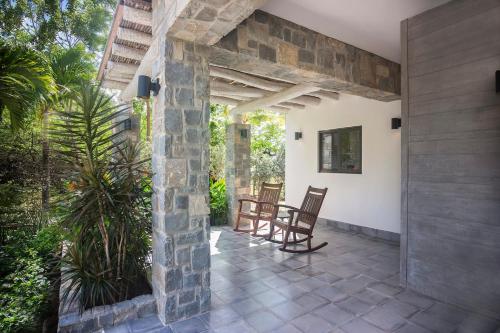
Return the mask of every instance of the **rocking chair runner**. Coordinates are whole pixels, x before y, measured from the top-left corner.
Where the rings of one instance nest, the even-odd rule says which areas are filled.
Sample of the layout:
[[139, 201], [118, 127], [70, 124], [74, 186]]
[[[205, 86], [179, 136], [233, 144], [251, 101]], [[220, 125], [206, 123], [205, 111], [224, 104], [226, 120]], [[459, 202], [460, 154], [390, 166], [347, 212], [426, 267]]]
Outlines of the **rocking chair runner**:
[[[259, 228], [259, 221], [270, 221], [273, 215], [274, 205], [278, 202], [283, 183], [278, 184], [274, 184], [263, 182], [261, 186], [257, 200], [251, 199], [239, 199], [239, 209], [235, 228], [233, 229], [236, 231], [252, 233], [255, 237]], [[252, 229], [240, 229], [240, 218], [248, 219], [252, 221]], [[244, 201], [255, 205], [254, 208], [247, 212], [242, 210]]]
[[[329, 244], [324, 242], [315, 247], [311, 246], [312, 233], [320, 211], [322, 204], [327, 192], [327, 188], [320, 189], [309, 186], [300, 209], [286, 205], [275, 205], [273, 215], [270, 224], [270, 232], [266, 239], [270, 241], [283, 244], [279, 250], [292, 253], [306, 253], [315, 251]], [[303, 250], [287, 249], [287, 245], [301, 243], [307, 240], [307, 249]], [[274, 229], [276, 226], [284, 231], [283, 241], [273, 239], [275, 234]], [[278, 214], [281, 207], [288, 211], [288, 216], [279, 218]], [[301, 239], [297, 239], [297, 234], [306, 235]], [[288, 240], [291, 233], [293, 237], [293, 241]]]

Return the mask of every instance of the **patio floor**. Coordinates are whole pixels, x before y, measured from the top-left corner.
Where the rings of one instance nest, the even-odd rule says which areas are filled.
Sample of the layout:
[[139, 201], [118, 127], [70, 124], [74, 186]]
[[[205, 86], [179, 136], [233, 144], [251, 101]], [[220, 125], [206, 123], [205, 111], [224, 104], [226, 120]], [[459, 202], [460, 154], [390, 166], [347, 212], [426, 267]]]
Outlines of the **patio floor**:
[[330, 244], [313, 254], [289, 254], [278, 251], [278, 245], [244, 234], [235, 233], [228, 227], [215, 227], [211, 228], [212, 262], [211, 280], [212, 298], [212, 311], [191, 319], [174, 323], [164, 328], [156, 316], [135, 320], [104, 332], [219, 332], [230, 333], [263, 332], [309, 333], [322, 332], [366, 333], [377, 332], [400, 332], [413, 333], [436, 332], [442, 333], [453, 332], [487, 333], [500, 332], [500, 323], [495, 321], [431, 299], [399, 287], [399, 247], [389, 244], [338, 231], [322, 224], [316, 227], [313, 245], [325, 240]]

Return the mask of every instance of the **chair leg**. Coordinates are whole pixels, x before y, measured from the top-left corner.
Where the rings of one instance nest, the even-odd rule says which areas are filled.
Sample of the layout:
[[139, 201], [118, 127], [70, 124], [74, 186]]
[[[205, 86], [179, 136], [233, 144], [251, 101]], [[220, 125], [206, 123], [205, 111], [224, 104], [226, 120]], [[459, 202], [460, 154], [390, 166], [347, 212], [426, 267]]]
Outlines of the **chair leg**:
[[234, 231], [239, 231], [240, 217], [239, 213], [238, 215], [235, 228], [234, 227]]
[[293, 234], [293, 240], [295, 244], [297, 241], [297, 236], [295, 232]]
[[251, 235], [255, 236], [257, 235], [257, 231], [259, 228], [259, 218], [257, 218], [257, 219], [253, 221], [253, 234]]
[[274, 234], [274, 224], [271, 220], [270, 222], [270, 226], [269, 235], [266, 239], [269, 241], [273, 238]]
[[311, 248], [311, 237], [312, 239], [311, 235], [308, 235], [307, 242], [308, 249], [311, 250], [312, 246]]
[[291, 232], [287, 229], [285, 233], [285, 235], [283, 239], [283, 243], [282, 250], [286, 250], [286, 246], [288, 245], [288, 238], [290, 233]]

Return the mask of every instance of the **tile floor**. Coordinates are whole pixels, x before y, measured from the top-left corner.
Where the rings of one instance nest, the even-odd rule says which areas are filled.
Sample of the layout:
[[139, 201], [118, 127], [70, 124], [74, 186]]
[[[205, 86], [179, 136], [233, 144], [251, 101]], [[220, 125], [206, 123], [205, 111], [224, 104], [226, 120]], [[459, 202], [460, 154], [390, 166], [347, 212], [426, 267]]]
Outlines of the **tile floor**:
[[350, 333], [392, 332], [405, 333], [424, 333], [428, 332], [447, 333], [500, 333], [500, 323], [491, 319], [431, 299], [399, 287], [399, 247], [389, 244], [334, 230], [329, 226], [319, 225], [316, 229], [313, 245], [327, 239], [329, 245], [312, 254], [288, 254], [277, 250], [278, 245], [244, 234], [235, 233], [229, 227], [214, 227], [211, 232], [212, 270], [211, 278], [212, 298], [212, 311], [191, 319], [174, 323], [164, 327], [156, 316], [132, 321], [105, 331], [110, 332], [172, 332], [177, 333], [194, 332], [243, 333], [250, 332], [319, 333], [323, 332]]

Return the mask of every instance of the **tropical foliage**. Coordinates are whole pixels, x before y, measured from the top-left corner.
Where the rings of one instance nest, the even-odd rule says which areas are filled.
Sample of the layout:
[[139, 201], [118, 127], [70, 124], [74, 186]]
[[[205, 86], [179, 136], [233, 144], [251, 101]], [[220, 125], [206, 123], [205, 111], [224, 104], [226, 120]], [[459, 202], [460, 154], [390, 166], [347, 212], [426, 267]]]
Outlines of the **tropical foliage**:
[[42, 54], [28, 47], [24, 46], [7, 43], [0, 40], [0, 121], [3, 121], [4, 113], [8, 114], [10, 124], [12, 129], [19, 130], [24, 124], [30, 113], [43, 102], [46, 101], [55, 90], [55, 86], [50, 67]]
[[226, 197], [226, 188], [225, 179], [220, 179], [216, 181], [210, 180], [210, 187], [209, 191], [210, 197], [210, 210], [211, 224], [214, 225], [226, 224], [227, 220], [228, 205]]
[[125, 140], [121, 131], [122, 123], [117, 121], [124, 109], [113, 104], [110, 97], [103, 94], [97, 86], [85, 85], [75, 92], [74, 98], [67, 102], [66, 109], [57, 113], [59, 121], [54, 124], [51, 137], [53, 142], [57, 145], [62, 161], [67, 163], [68, 192], [61, 202], [65, 211], [62, 218], [63, 225], [72, 236], [70, 245], [64, 259], [65, 271], [63, 283], [69, 284], [63, 299], [71, 303], [77, 299], [81, 310], [98, 305], [108, 304], [127, 299], [147, 290], [146, 276], [148, 267], [147, 259], [150, 249], [150, 237], [151, 225], [149, 199], [151, 194], [149, 181], [144, 177], [147, 173], [146, 160], [140, 160], [140, 147]]
[[23, 0], [21, 1], [0, 1], [0, 36], [9, 39], [14, 39], [33, 46], [39, 50], [49, 50], [56, 45], [66, 48], [72, 48], [80, 44], [91, 50], [96, 50], [103, 46], [105, 39], [104, 32], [107, 28], [111, 15], [111, 8], [117, 4], [115, 0], [69, 0], [65, 1], [53, 0]]

